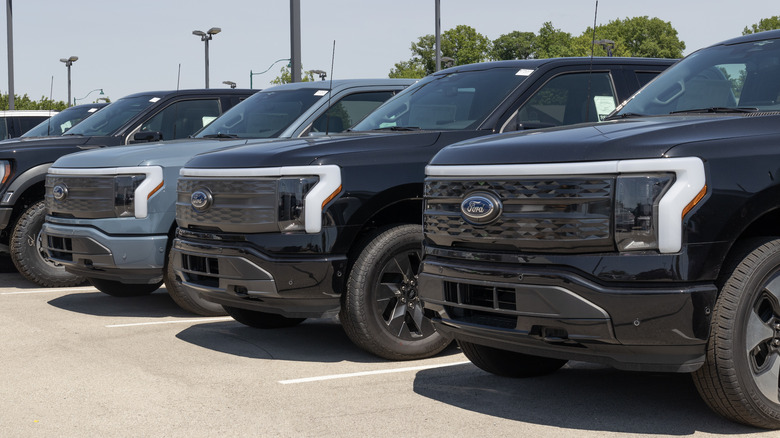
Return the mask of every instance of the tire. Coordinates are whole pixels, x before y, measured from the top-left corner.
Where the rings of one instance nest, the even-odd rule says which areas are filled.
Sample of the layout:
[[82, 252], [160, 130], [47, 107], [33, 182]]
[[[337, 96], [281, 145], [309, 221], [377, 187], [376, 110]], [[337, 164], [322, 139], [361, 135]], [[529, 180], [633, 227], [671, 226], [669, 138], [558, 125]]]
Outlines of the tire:
[[452, 340], [435, 331], [430, 319], [426, 317], [418, 294], [416, 281], [421, 259], [422, 231], [420, 225], [400, 225], [377, 231], [365, 241], [350, 271], [340, 313], [340, 320], [348, 337], [361, 348], [382, 358], [393, 360], [408, 360], [429, 357], [440, 352], [450, 344]]
[[48, 287], [65, 287], [76, 286], [84, 283], [86, 278], [67, 272], [62, 265], [56, 263], [48, 258], [41, 244], [41, 233], [46, 214], [45, 201], [40, 200], [25, 210], [13, 228], [10, 240], [10, 248], [11, 258], [18, 272], [27, 279], [41, 286]]
[[462, 341], [458, 341], [459, 346], [466, 357], [479, 368], [490, 373], [504, 377], [521, 378], [545, 375], [556, 371], [566, 364], [566, 360], [547, 358], [498, 349]]
[[154, 284], [129, 284], [116, 281], [96, 278], [88, 278], [89, 283], [103, 293], [116, 297], [130, 297], [145, 296], [150, 294], [157, 290], [162, 284], [162, 282]]
[[764, 239], [746, 242], [724, 266], [722, 283], [712, 316], [710, 333], [706, 351], [705, 364], [692, 375], [698, 391], [709, 407], [719, 414], [734, 421], [756, 427], [771, 429], [780, 428], [780, 326], [780, 245], [780, 240]]
[[289, 318], [278, 314], [248, 310], [239, 308], [224, 306], [224, 310], [233, 318], [237, 321], [245, 325], [256, 328], [265, 329], [271, 329], [291, 327], [295, 326], [303, 322], [307, 318]]
[[221, 305], [210, 302], [202, 298], [194, 291], [190, 290], [182, 285], [181, 280], [176, 276], [172, 263], [173, 251], [169, 246], [166, 265], [164, 269], [164, 282], [169, 295], [180, 308], [192, 313], [203, 316], [221, 316], [228, 314]]

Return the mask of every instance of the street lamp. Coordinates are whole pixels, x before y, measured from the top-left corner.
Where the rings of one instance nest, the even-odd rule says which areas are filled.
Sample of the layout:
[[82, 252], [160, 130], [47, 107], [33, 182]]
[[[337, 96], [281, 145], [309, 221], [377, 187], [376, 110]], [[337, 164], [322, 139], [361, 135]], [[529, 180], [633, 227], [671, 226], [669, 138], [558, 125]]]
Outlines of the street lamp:
[[615, 42], [611, 40], [606, 39], [602, 39], [600, 40], [595, 40], [594, 43], [599, 45], [605, 49], [608, 57], [612, 57], [613, 55], [613, 50], [615, 46]]
[[99, 95], [104, 95], [103, 89], [99, 88], [97, 89], [91, 90], [88, 94], [81, 98], [73, 98], [73, 103], [74, 107], [77, 103], [77, 100], [83, 100], [87, 98], [90, 94], [96, 91], [100, 91]]
[[290, 58], [284, 58], [275, 61], [265, 70], [261, 72], [254, 73], [251, 69], [250, 72], [250, 89], [253, 89], [253, 76], [255, 75], [259, 75], [268, 72], [273, 66], [279, 62], [284, 61], [288, 61], [288, 67], [290, 67], [289, 61], [291, 61]]
[[192, 34], [200, 37], [205, 44], [205, 88], [208, 89], [209, 87], [209, 40], [211, 40], [213, 36], [222, 31], [217, 27], [211, 27], [208, 31], [204, 32], [199, 30], [192, 31]]
[[60, 61], [66, 64], [67, 70], [68, 97], [67, 103], [70, 107], [71, 95], [71, 66], [74, 62], [78, 60], [78, 56], [71, 56], [68, 58], [61, 58]]
[[237, 85], [235, 82], [231, 81], [223, 81], [222, 83], [229, 86], [231, 89], [235, 89]]
[[328, 74], [324, 71], [320, 70], [310, 70], [310, 73], [318, 75], [323, 82]]
[[444, 68], [446, 68], [454, 66], [455, 63], [455, 59], [451, 57], [448, 57], [444, 56], [440, 58], [440, 61], [444, 64]]

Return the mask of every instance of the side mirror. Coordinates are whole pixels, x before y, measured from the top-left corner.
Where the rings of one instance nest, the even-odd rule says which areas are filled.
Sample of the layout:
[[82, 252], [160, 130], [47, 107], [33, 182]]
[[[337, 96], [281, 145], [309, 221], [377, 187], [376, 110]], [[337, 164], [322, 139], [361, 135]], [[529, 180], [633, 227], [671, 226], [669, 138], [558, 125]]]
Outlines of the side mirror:
[[133, 135], [133, 139], [129, 143], [155, 142], [162, 141], [163, 137], [162, 133], [158, 131], [142, 131], [144, 132], [139, 132]]

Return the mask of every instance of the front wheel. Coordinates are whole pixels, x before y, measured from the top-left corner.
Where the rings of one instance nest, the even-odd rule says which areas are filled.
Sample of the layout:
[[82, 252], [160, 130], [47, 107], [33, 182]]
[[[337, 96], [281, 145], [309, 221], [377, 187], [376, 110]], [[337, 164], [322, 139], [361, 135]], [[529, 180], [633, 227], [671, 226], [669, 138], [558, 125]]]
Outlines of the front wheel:
[[224, 310], [235, 320], [245, 325], [256, 328], [265, 329], [271, 329], [291, 327], [295, 326], [303, 322], [306, 318], [289, 318], [278, 314], [256, 311], [233, 307], [224, 306]]
[[167, 262], [164, 271], [164, 282], [168, 293], [177, 305], [181, 308], [192, 313], [204, 316], [222, 316], [227, 314], [225, 310], [221, 305], [210, 302], [200, 297], [198, 293], [183, 286], [181, 280], [177, 277], [173, 267], [173, 261], [174, 253], [170, 247], [168, 251]]
[[417, 277], [421, 261], [422, 231], [420, 225], [400, 225], [376, 232], [366, 240], [350, 272], [340, 314], [340, 319], [347, 335], [356, 345], [373, 354], [390, 360], [405, 360], [425, 358], [438, 353], [448, 346], [451, 340], [436, 331], [430, 319], [425, 314], [417, 290]]
[[32, 282], [45, 287], [67, 287], [79, 285], [85, 283], [85, 278], [67, 272], [63, 266], [49, 259], [42, 246], [41, 233], [46, 214], [45, 207], [45, 201], [41, 200], [26, 209], [17, 222], [12, 231], [10, 238], [10, 251], [12, 260], [19, 273]]
[[162, 284], [162, 282], [151, 284], [132, 284], [122, 283], [118, 281], [96, 278], [87, 278], [90, 284], [103, 293], [116, 297], [130, 297], [145, 296], [150, 294], [157, 290]]
[[462, 341], [458, 341], [459, 346], [466, 357], [480, 369], [499, 376], [518, 378], [531, 377], [549, 374], [563, 367], [567, 362], [566, 360], [547, 358], [498, 349]]
[[712, 315], [711, 330], [706, 351], [705, 364], [693, 374], [693, 380], [701, 396], [714, 411], [731, 420], [757, 427], [772, 429], [780, 429], [780, 240], [763, 239], [746, 243], [736, 250], [736, 254], [724, 268], [725, 278]]

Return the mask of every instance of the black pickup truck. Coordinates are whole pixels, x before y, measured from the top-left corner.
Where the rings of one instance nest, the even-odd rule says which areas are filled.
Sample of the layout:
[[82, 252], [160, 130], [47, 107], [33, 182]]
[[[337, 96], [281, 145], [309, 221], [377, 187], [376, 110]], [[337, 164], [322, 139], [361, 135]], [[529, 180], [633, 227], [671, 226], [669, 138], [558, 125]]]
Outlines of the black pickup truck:
[[43, 286], [67, 286], [82, 283], [85, 278], [66, 272], [62, 266], [48, 259], [41, 246], [40, 232], [45, 219], [44, 187], [47, 171], [53, 162], [63, 155], [94, 148], [185, 138], [194, 133], [225, 111], [253, 93], [253, 90], [227, 89], [146, 92], [129, 95], [112, 103], [60, 136], [0, 142], [0, 254], [9, 253], [16, 267], [26, 278]]
[[179, 227], [173, 250], [173, 266], [184, 287], [197, 291], [204, 299], [220, 304], [238, 321], [254, 327], [279, 327], [338, 312], [346, 333], [358, 346], [389, 359], [408, 359], [428, 356], [444, 349], [451, 341], [437, 333], [423, 313], [416, 289], [415, 276], [420, 258], [422, 191], [425, 165], [438, 150], [457, 141], [502, 132], [576, 123], [605, 117], [647, 81], [672, 64], [674, 60], [605, 58], [597, 59], [565, 58], [484, 63], [451, 68], [427, 77], [385, 103], [345, 135], [248, 145], [196, 156], [180, 171], [176, 217]]
[[736, 38], [693, 53], [662, 74], [604, 122], [551, 130], [537, 135], [511, 134], [454, 145], [440, 151], [426, 168], [423, 265], [419, 278], [419, 291], [438, 331], [455, 338], [471, 362], [498, 375], [523, 377], [553, 372], [570, 360], [598, 362], [629, 370], [691, 373], [701, 396], [715, 411], [732, 420], [764, 428], [780, 428], [780, 110], [780, 30]]

